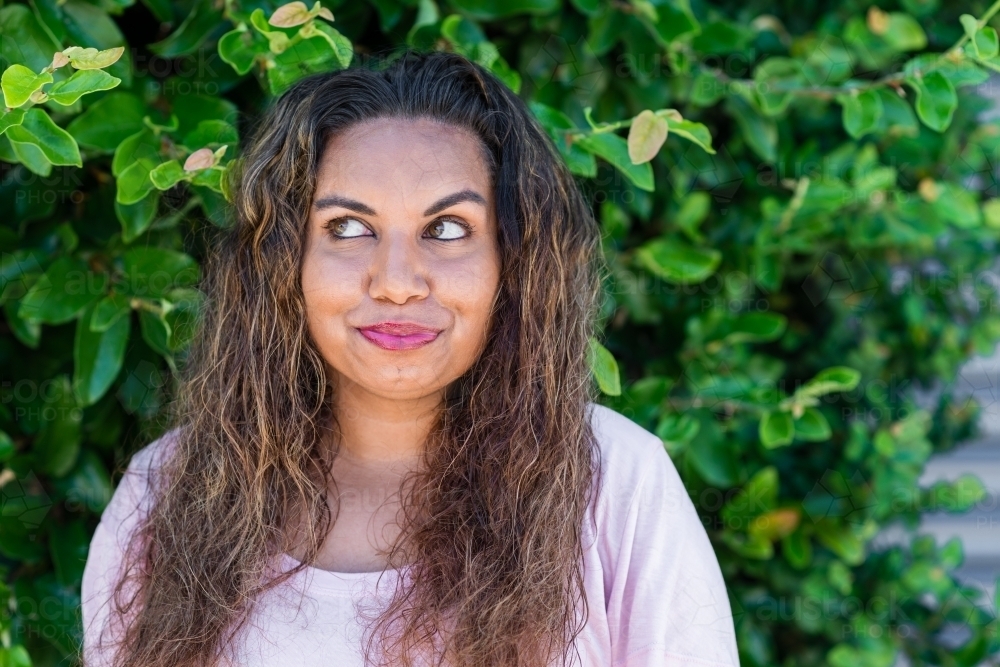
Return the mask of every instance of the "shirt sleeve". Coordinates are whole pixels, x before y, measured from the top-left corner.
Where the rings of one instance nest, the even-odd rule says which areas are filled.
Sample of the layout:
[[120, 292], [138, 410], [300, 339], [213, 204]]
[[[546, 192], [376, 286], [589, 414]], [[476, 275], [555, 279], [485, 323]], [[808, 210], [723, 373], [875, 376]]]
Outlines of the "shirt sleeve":
[[[134, 455], [101, 516], [90, 544], [81, 582], [81, 608], [83, 628], [82, 658], [84, 667], [102, 667], [109, 664], [113, 655], [113, 636], [106, 633], [108, 621], [111, 616], [113, 591], [121, 572], [130, 538], [148, 509], [151, 468], [150, 463], [154, 453], [163, 449], [168, 436], [163, 436]], [[126, 589], [124, 600], [130, 599], [131, 591]], [[104, 645], [97, 645], [100, 638]]]
[[610, 583], [607, 601], [614, 667], [739, 667], [733, 619], [725, 585], [717, 559], [702, 523], [673, 463], [657, 437], [643, 463], [627, 511], [623, 515], [617, 561]]

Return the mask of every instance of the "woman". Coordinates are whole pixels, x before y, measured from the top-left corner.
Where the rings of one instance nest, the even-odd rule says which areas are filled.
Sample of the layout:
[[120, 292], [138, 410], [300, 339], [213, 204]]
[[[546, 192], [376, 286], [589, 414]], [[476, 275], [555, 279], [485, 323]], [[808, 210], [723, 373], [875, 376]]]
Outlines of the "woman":
[[297, 83], [276, 102], [244, 153], [235, 194], [235, 223], [210, 261], [204, 318], [185, 371], [173, 430], [135, 454], [94, 535], [83, 581], [85, 656], [93, 664], [142, 667], [194, 665], [556, 665], [738, 665], [732, 619], [718, 564], [691, 502], [659, 438], [597, 402], [585, 359], [600, 294], [599, 230], [587, 205], [551, 143], [521, 100], [486, 70], [455, 54], [407, 52], [382, 71], [362, 67], [315, 76]]

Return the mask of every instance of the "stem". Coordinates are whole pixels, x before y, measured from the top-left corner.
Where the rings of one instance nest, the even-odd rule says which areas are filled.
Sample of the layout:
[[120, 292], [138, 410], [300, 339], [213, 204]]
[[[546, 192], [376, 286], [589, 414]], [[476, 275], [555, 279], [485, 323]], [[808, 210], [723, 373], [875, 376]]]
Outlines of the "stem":
[[[996, 0], [977, 22], [978, 30], [981, 30], [988, 22], [1000, 9], [1000, 0]], [[963, 35], [950, 50], [960, 49], [969, 39], [968, 33]]]
[[788, 205], [783, 213], [779, 223], [774, 231], [777, 233], [784, 233], [791, 225], [792, 220], [804, 202], [805, 196], [809, 188], [810, 178], [803, 176], [798, 181], [793, 196]]
[[162, 317], [163, 313], [163, 309], [156, 304], [144, 299], [134, 297], [130, 301], [130, 305], [133, 309], [140, 310], [145, 310]]

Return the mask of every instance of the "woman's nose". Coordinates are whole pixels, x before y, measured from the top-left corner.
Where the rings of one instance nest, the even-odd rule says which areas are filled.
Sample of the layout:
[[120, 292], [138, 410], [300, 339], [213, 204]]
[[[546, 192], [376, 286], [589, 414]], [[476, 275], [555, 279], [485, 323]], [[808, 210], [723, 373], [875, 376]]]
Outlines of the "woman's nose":
[[429, 286], [425, 272], [427, 267], [416, 242], [404, 232], [386, 232], [379, 241], [371, 260], [369, 295], [373, 300], [386, 300], [399, 304], [405, 303], [412, 298], [425, 298], [429, 292]]

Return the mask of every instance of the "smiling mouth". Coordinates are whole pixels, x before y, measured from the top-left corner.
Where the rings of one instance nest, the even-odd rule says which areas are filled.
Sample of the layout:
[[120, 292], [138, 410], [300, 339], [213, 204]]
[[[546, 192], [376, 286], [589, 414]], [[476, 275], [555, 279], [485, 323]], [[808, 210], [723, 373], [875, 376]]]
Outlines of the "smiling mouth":
[[383, 349], [390, 350], [409, 350], [421, 347], [431, 342], [437, 338], [440, 332], [425, 331], [400, 335], [372, 329], [357, 329], [361, 334], [369, 341]]

